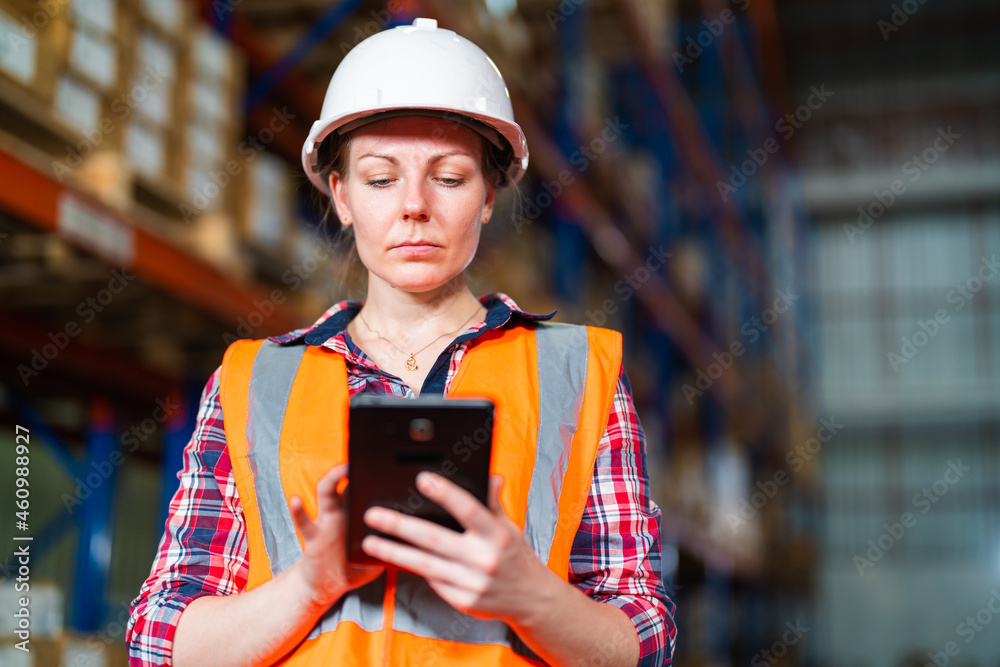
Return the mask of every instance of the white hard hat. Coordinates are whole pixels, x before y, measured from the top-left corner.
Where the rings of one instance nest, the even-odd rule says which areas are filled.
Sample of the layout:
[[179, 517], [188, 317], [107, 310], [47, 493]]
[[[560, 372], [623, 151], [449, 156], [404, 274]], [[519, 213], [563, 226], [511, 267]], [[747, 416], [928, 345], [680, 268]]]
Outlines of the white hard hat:
[[333, 131], [343, 133], [365, 123], [391, 115], [441, 115], [471, 127], [502, 149], [510, 148], [513, 156], [506, 172], [511, 185], [520, 179], [528, 165], [528, 151], [524, 134], [514, 119], [509, 93], [497, 67], [479, 47], [450, 30], [440, 29], [434, 19], [416, 18], [411, 26], [400, 26], [374, 34], [357, 45], [347, 54], [334, 73], [325, 96], [320, 119], [315, 122], [303, 147], [302, 160], [305, 172], [316, 187], [330, 196], [329, 186], [320, 172], [320, 145]]

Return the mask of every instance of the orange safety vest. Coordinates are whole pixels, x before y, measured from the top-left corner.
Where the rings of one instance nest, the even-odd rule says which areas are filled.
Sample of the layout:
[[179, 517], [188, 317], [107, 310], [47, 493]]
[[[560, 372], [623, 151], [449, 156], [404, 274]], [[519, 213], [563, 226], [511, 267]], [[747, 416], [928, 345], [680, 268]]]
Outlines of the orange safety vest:
[[[570, 552], [589, 494], [598, 443], [605, 430], [621, 364], [621, 335], [614, 330], [557, 323], [537, 323], [488, 331], [474, 340], [453, 380], [448, 397], [487, 397], [495, 403], [494, 436], [490, 472], [504, 477], [499, 499], [506, 515], [522, 529], [529, 544], [550, 569], [567, 581]], [[311, 517], [316, 515], [316, 483], [332, 467], [347, 461], [349, 395], [345, 358], [327, 347], [242, 339], [229, 346], [222, 364], [220, 393], [229, 453], [248, 532], [249, 561], [248, 590], [264, 584], [302, 557], [302, 542], [290, 514], [288, 498], [299, 495]], [[391, 568], [375, 580], [346, 594], [331, 607], [303, 642], [279, 663], [286, 665], [393, 665], [490, 665], [503, 666], [544, 664], [503, 621], [478, 619], [451, 608], [419, 575]]]

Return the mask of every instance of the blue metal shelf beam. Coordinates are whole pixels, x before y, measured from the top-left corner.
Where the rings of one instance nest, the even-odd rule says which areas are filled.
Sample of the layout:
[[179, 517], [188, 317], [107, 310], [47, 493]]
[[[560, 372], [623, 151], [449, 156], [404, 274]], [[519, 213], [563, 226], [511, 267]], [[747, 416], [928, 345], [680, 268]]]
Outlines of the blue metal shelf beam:
[[[105, 598], [106, 584], [111, 560], [112, 544], [113, 499], [119, 466], [113, 464], [113, 453], [119, 452], [120, 444], [110, 406], [102, 399], [95, 399], [91, 411], [91, 419], [85, 439], [87, 460], [96, 464], [95, 471], [82, 481], [88, 487], [89, 495], [82, 499], [83, 505], [79, 514], [79, 534], [71, 613], [71, 626], [81, 632], [96, 632], [102, 625], [107, 609]], [[94, 474], [100, 479], [93, 485], [90, 478]]]
[[244, 97], [244, 110], [247, 114], [266, 98], [280, 83], [288, 75], [354, 11], [362, 4], [363, 0], [343, 0], [329, 7], [295, 44], [249, 87]]

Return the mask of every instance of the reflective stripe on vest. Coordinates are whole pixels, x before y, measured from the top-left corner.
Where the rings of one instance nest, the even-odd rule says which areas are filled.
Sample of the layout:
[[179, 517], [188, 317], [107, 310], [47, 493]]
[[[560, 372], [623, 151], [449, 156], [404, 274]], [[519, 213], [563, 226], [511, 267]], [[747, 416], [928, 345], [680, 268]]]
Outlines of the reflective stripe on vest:
[[[534, 329], [512, 328], [483, 333], [466, 354], [448, 396], [475, 395], [490, 397], [497, 406], [491, 473], [504, 475], [501, 503], [509, 517], [523, 528], [527, 540], [542, 561], [566, 580], [569, 550], [586, 501], [597, 443], [605, 428], [620, 364], [620, 335], [609, 330], [554, 323], [538, 323]], [[330, 467], [346, 461], [347, 378], [343, 357], [326, 348], [240, 340], [227, 351], [221, 392], [227, 434], [238, 490], [246, 512], [251, 571], [249, 588], [278, 575], [302, 557], [302, 546], [289, 510], [288, 497], [299, 494], [311, 515], [315, 516], [315, 483]], [[402, 645], [411, 640], [410, 650], [450, 652], [456, 647], [439, 643], [504, 647], [535, 665], [538, 659], [504, 622], [483, 620], [458, 612], [438, 596], [422, 577], [399, 570], [392, 596], [386, 596], [386, 575], [343, 596], [311, 631], [308, 639], [321, 641], [345, 620], [370, 633], [383, 629], [387, 613]], [[382, 656], [393, 664], [395, 649]], [[438, 642], [421, 644], [417, 637]]]
[[543, 562], [547, 562], [558, 519], [558, 504], [584, 394], [587, 372], [587, 341], [579, 328], [557, 324], [548, 324], [538, 330], [536, 337], [539, 384], [539, 411], [538, 446], [528, 494], [529, 510], [523, 530], [528, 541]]
[[282, 348], [271, 342], [265, 342], [255, 357], [248, 392], [248, 415], [246, 433], [247, 457], [253, 477], [259, 511], [264, 528], [263, 536], [272, 576], [279, 574], [297, 561], [303, 555], [296, 536], [296, 531], [280, 480], [271, 475], [260, 476], [259, 471], [275, 471], [279, 469], [278, 446], [291, 388], [306, 348], [302, 346]]
[[[247, 458], [252, 474], [262, 526], [262, 532], [272, 577], [276, 576], [299, 560], [303, 553], [280, 477], [272, 474], [259, 475], [259, 471], [279, 471], [279, 443], [294, 381], [307, 348], [303, 345], [283, 346], [265, 340], [254, 359], [248, 391]], [[337, 626], [341, 620], [353, 621], [367, 631], [380, 630], [383, 623], [382, 607], [385, 590], [385, 576], [379, 578], [341, 598], [323, 617], [308, 637], [312, 638]]]

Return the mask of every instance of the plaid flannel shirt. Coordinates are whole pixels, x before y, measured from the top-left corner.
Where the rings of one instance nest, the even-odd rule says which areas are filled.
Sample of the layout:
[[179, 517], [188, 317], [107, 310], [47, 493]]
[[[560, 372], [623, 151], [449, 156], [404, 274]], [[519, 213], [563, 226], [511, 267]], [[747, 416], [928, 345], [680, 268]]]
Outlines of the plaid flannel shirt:
[[[248, 572], [248, 551], [246, 529], [226, 443], [217, 369], [209, 379], [202, 394], [195, 431], [185, 450], [184, 467], [178, 474], [180, 485], [170, 504], [168, 520], [150, 574], [132, 605], [127, 634], [131, 666], [171, 664], [172, 640], [181, 613], [191, 601], [204, 595], [234, 595], [245, 590]], [[570, 553], [569, 581], [592, 598], [622, 608], [634, 623], [640, 642], [640, 666], [659, 666], [671, 663], [675, 640], [674, 605], [665, 592], [660, 573], [659, 507], [650, 499], [645, 457], [645, 439], [631, 396], [631, 391], [624, 369], [620, 373], [607, 427], [599, 443], [589, 498]], [[342, 301], [329, 309], [311, 326], [269, 339], [279, 343], [304, 338], [307, 344], [328, 346], [346, 358], [349, 392], [412, 398], [415, 394], [401, 379], [378, 368], [351, 339], [345, 328], [363, 304], [358, 301]], [[540, 315], [523, 312], [506, 294], [494, 293], [479, 298], [488, 310], [485, 320], [469, 327], [441, 355], [427, 377], [421, 394], [445, 394], [469, 346], [483, 331], [507, 325], [514, 317], [529, 321], [548, 320], [555, 314]]]

